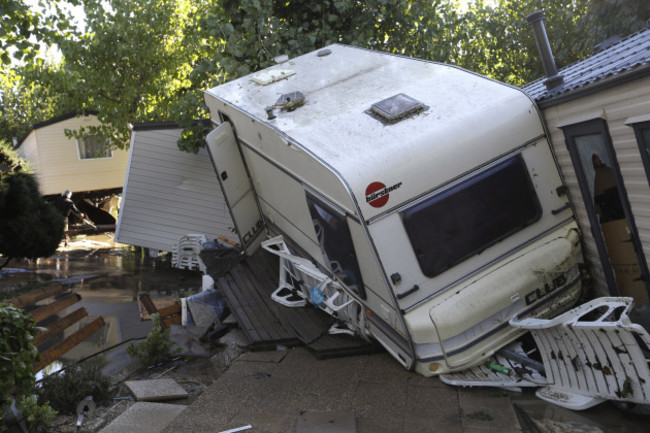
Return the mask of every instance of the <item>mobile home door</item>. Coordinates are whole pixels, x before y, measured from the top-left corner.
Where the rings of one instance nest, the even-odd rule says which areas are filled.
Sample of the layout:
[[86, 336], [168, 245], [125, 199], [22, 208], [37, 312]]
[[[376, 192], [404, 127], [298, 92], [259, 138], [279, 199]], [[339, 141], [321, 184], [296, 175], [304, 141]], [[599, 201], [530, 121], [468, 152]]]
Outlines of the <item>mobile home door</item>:
[[263, 239], [263, 221], [249, 175], [231, 125], [227, 120], [208, 134], [206, 138], [207, 147], [216, 173], [224, 194], [241, 245], [249, 256], [258, 247]]

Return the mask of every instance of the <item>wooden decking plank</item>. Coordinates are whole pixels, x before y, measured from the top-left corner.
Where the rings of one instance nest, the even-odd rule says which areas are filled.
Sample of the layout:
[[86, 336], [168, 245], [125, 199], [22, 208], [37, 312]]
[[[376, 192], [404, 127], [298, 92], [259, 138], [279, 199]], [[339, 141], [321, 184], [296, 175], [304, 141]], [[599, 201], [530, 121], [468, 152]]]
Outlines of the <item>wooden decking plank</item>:
[[[233, 282], [230, 286], [235, 289], [230, 291], [230, 296], [240, 307], [238, 311], [233, 313], [240, 323], [242, 322], [250, 324], [250, 331], [247, 335], [251, 349], [256, 350], [271, 349], [279, 344], [290, 345], [295, 345], [298, 341], [294, 335], [284, 333], [280, 334], [270, 332], [269, 325], [269, 319], [278, 321], [273, 316], [269, 316], [268, 308], [258, 296], [257, 296], [253, 285], [241, 281], [237, 282], [231, 272], [228, 276]], [[248, 268], [244, 272], [251, 272]]]
[[273, 282], [263, 281], [258, 281], [247, 262], [244, 262], [233, 268], [227, 275], [231, 280], [230, 286], [224, 286], [226, 297], [230, 302], [233, 314], [240, 324], [250, 330], [247, 336], [252, 346], [263, 346], [274, 347], [279, 344], [288, 345], [297, 345], [299, 341], [293, 330], [279, 319], [274, 309], [274, 303], [270, 298], [270, 291], [266, 294], [264, 287], [273, 288]]
[[324, 312], [320, 311], [315, 307], [309, 305], [302, 309], [303, 311], [296, 311], [292, 314], [288, 316], [295, 331], [304, 344], [309, 344], [315, 341], [325, 334], [326, 336], [328, 330], [331, 325], [331, 318]]
[[218, 285], [223, 292], [227, 302], [240, 327], [250, 341], [255, 341], [262, 340], [256, 328], [249, 317], [248, 313], [235, 294], [238, 292], [238, 288], [232, 279], [231, 274], [227, 274], [217, 280]]
[[327, 332], [333, 320], [328, 314], [311, 305], [299, 308], [293, 308], [282, 306], [271, 299], [271, 294], [277, 287], [279, 267], [279, 259], [273, 254], [261, 250], [235, 266], [224, 276], [217, 279], [218, 286], [223, 290], [233, 314], [249, 340], [252, 349], [273, 348], [278, 344], [295, 345], [301, 341], [309, 347], [319, 359], [332, 357], [353, 355], [375, 350], [374, 346], [359, 337], [343, 335], [328, 335]]
[[246, 271], [241, 267], [237, 267], [230, 272], [234, 280], [240, 290], [235, 294], [239, 299], [242, 305], [246, 307], [246, 313], [260, 323], [259, 333], [262, 340], [270, 340], [274, 339], [272, 326], [274, 325], [271, 313], [263, 302], [261, 302], [255, 289], [248, 280], [244, 276]]
[[[278, 306], [283, 316], [288, 320], [301, 340], [316, 354], [319, 359], [330, 357], [346, 356], [377, 351], [376, 344], [369, 343], [360, 337], [355, 337], [347, 335], [331, 335], [327, 333], [334, 320], [326, 313], [313, 306], [309, 305], [303, 308], [286, 308]], [[258, 266], [253, 270], [260, 279], [265, 278], [269, 279], [269, 275], [276, 275], [279, 271], [279, 260], [275, 260], [275, 267], [272, 260], [265, 259], [262, 255], [258, 255], [256, 263]], [[267, 256], [276, 257], [267, 252]], [[277, 277], [273, 278], [277, 281]]]
[[272, 286], [264, 283], [257, 279], [250, 266], [246, 266], [244, 272], [240, 273], [240, 277], [244, 278], [249, 283], [251, 288], [254, 292], [253, 295], [259, 303], [260, 310], [264, 310], [264, 319], [268, 321], [266, 324], [272, 336], [272, 339], [285, 344], [298, 338], [289, 324], [282, 320], [278, 313], [278, 306], [270, 297]]
[[[306, 329], [313, 321], [309, 311], [314, 309], [309, 306], [300, 308], [294, 308], [283, 306], [272, 300], [271, 295], [273, 291], [277, 288], [277, 273], [269, 274], [270, 270], [264, 266], [269, 260], [256, 260], [249, 264], [250, 272], [255, 276], [258, 283], [257, 288], [260, 295], [286, 331], [290, 334], [304, 342], [303, 334], [305, 334]], [[269, 252], [266, 255], [272, 256]]]
[[[326, 334], [332, 322], [332, 318], [326, 313], [311, 305], [300, 308], [294, 308], [282, 306], [271, 300], [269, 295], [269, 300], [274, 303], [280, 317], [289, 324], [296, 333], [298, 337], [304, 344], [308, 344], [316, 340], [321, 336]], [[268, 281], [278, 281], [279, 277], [279, 257], [267, 252], [255, 256], [255, 266], [251, 266], [251, 270], [255, 273], [258, 279]], [[277, 284], [274, 284], [272, 290], [275, 290]]]
[[271, 292], [275, 290], [277, 287], [279, 279], [279, 257], [276, 256], [266, 251], [261, 251], [252, 257], [249, 265], [252, 271], [256, 274], [257, 278], [266, 283], [271, 288]]

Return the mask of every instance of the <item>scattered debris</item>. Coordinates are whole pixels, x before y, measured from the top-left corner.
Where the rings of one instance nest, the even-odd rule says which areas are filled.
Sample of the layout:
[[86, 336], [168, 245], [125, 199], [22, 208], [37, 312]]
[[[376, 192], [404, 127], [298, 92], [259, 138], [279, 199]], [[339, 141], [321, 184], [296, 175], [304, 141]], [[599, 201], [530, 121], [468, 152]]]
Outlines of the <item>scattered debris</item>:
[[215, 290], [207, 290], [191, 296], [186, 299], [187, 306], [190, 314], [187, 320], [188, 326], [195, 326], [208, 328], [216, 322], [220, 323], [223, 318], [226, 311], [225, 302], [222, 296]]
[[92, 396], [88, 396], [78, 403], [76, 410], [77, 416], [77, 421], [75, 427], [75, 433], [77, 433], [82, 426], [85, 419], [89, 419], [92, 418], [96, 409], [96, 405], [94, 401]]
[[241, 431], [248, 430], [252, 428], [252, 425], [247, 425], [241, 427], [235, 428], [220, 432], [221, 433], [233, 433]]
[[534, 338], [544, 362], [548, 385], [537, 390], [537, 396], [542, 399], [575, 410], [586, 409], [607, 400], [618, 400], [646, 404], [650, 404], [650, 370], [646, 353], [643, 348], [650, 348], [650, 334], [641, 326], [630, 321], [629, 314], [633, 304], [632, 298], [618, 298], [604, 297], [585, 303], [551, 320], [515, 317], [510, 322], [512, 326], [529, 330]]
[[139, 296], [138, 301], [139, 307], [140, 309], [140, 304], [147, 314], [146, 317], [141, 309], [141, 320], [148, 320], [143, 317], [150, 318], [150, 315], [155, 313], [159, 314], [164, 328], [168, 328], [172, 324], [181, 325], [181, 304], [175, 300], [170, 300], [158, 301], [151, 298], [148, 293], [144, 293]]

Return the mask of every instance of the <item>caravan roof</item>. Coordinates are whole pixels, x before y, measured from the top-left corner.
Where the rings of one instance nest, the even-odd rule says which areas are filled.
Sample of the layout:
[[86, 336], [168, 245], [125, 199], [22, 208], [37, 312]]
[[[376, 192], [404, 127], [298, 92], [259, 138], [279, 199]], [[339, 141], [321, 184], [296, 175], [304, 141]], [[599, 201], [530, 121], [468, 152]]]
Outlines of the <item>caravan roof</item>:
[[[537, 111], [531, 99], [518, 89], [452, 66], [342, 45], [331, 45], [322, 50], [304, 55], [268, 69], [227, 83], [206, 92], [208, 105], [213, 104], [210, 95], [278, 131], [285, 139], [306, 151], [336, 172], [346, 182], [360, 206], [365, 220], [432, 190], [487, 162], [494, 160], [519, 146], [543, 135], [543, 128]], [[391, 188], [391, 204], [381, 209], [367, 205], [366, 197], [373, 184]], [[272, 116], [266, 115], [269, 106], [274, 106]]]

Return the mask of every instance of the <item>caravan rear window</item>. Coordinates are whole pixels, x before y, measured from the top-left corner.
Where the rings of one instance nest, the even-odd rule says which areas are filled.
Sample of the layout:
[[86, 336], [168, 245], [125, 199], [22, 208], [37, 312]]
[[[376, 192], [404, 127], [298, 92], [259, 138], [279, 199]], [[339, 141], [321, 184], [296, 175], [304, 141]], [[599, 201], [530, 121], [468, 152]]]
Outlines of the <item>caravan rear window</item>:
[[422, 271], [427, 277], [434, 277], [462, 261], [476, 254], [540, 219], [542, 210], [522, 156], [517, 155], [469, 179], [402, 212], [401, 216], [410, 241]]

